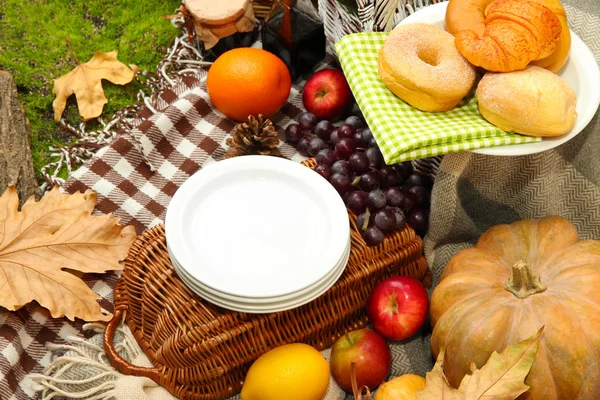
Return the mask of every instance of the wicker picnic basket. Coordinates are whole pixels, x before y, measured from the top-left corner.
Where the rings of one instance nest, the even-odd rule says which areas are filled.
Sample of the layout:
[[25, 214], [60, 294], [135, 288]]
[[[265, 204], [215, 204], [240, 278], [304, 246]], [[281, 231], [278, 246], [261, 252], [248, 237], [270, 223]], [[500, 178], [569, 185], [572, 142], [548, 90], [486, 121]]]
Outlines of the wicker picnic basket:
[[[164, 226], [160, 225], [146, 231], [133, 244], [126, 259], [123, 272], [115, 287], [115, 313], [105, 332], [104, 345], [108, 359], [117, 370], [124, 374], [148, 377], [164, 387], [180, 399], [206, 400], [227, 398], [239, 392], [248, 369], [254, 360], [267, 351], [282, 344], [297, 342], [307, 343], [321, 350], [329, 347], [345, 332], [366, 326], [365, 304], [369, 294], [376, 284], [391, 276], [408, 275], [420, 280], [427, 287], [431, 286], [431, 275], [423, 253], [422, 239], [407, 225], [402, 229], [386, 236], [383, 243], [375, 247], [367, 247], [357, 228], [354, 216], [351, 216], [351, 252], [348, 264], [339, 280], [322, 296], [303, 306], [279, 313], [263, 314], [249, 314], [230, 311], [211, 304], [194, 294], [178, 277], [171, 264], [166, 244]], [[113, 345], [113, 335], [123, 318], [154, 367], [150, 368], [137, 367], [122, 359]], [[304, 164], [314, 167], [314, 160]]]
[[[328, 42], [332, 49], [334, 44], [342, 37], [351, 33], [376, 31], [381, 32], [389, 31], [407, 16], [421, 8], [444, 0], [303, 0], [309, 1], [316, 6], [323, 22]], [[257, 18], [264, 18], [268, 13], [275, 0], [253, 0], [254, 11]], [[356, 5], [348, 8], [348, 4], [354, 5], [353, 1]]]
[[271, 8], [274, 1], [275, 0], [254, 0], [253, 3], [253, 8], [255, 17], [259, 19], [264, 19], [268, 14]]
[[323, 22], [328, 43], [331, 47], [344, 36], [352, 33], [363, 32], [386, 32], [391, 30], [402, 20], [419, 9], [446, 0], [356, 0], [356, 9], [342, 5], [353, 0], [318, 0], [318, 10]]
[[[264, 19], [268, 14], [276, 0], [253, 0], [253, 7], [254, 13], [256, 18], [260, 19]], [[305, 1], [309, 1], [316, 10], [318, 0], [303, 0]]]

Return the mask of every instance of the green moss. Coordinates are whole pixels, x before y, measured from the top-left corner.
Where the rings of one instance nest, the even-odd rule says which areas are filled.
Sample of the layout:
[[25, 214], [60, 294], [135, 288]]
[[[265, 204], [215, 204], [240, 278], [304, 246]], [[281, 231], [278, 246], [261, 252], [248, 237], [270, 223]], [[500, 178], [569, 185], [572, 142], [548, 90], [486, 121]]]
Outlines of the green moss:
[[[106, 51], [119, 50], [118, 59], [126, 64], [136, 64], [143, 70], [154, 72], [166, 49], [178, 32], [169, 21], [162, 19], [163, 15], [172, 14], [179, 4], [180, 0], [120, 0], [0, 0], [0, 69], [11, 72], [18, 86], [20, 100], [30, 121], [32, 149], [34, 167], [39, 175], [40, 168], [51, 160], [47, 147], [53, 145], [70, 143], [73, 139], [69, 133], [61, 131], [53, 119], [52, 103], [54, 98], [52, 92], [53, 80], [67, 73], [77, 65], [74, 56], [82, 63], [87, 62], [96, 50]], [[136, 81], [124, 86], [113, 85], [103, 80], [103, 85], [108, 102], [104, 109], [103, 116], [108, 116], [125, 106], [135, 103], [140, 86]], [[68, 103], [64, 116], [70, 124], [79, 124], [80, 118], [73, 98]], [[66, 41], [68, 36], [73, 52], [68, 47]]]

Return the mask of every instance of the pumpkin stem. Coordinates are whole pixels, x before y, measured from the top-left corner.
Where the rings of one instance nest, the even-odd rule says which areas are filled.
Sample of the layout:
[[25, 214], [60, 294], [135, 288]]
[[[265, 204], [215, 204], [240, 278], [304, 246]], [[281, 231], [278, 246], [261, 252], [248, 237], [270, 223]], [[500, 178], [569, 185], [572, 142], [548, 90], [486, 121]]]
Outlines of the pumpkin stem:
[[504, 288], [520, 299], [524, 299], [534, 294], [543, 292], [548, 288], [540, 280], [539, 275], [531, 269], [531, 268], [524, 260], [519, 260], [514, 264], [508, 281]]

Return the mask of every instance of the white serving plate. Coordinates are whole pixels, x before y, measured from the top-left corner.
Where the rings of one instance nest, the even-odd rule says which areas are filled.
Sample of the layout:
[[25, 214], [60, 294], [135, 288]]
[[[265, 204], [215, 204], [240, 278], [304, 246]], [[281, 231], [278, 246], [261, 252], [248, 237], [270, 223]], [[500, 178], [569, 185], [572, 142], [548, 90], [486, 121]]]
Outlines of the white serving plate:
[[281, 301], [276, 301], [265, 304], [258, 304], [250, 302], [246, 299], [242, 301], [236, 301], [230, 300], [208, 293], [201, 288], [197, 286], [196, 282], [192, 281], [187, 274], [179, 270], [176, 264], [174, 264], [175, 269], [184, 283], [193, 291], [201, 297], [214, 304], [223, 308], [235, 311], [249, 313], [267, 313], [280, 312], [299, 307], [319, 297], [335, 284], [345, 269], [350, 253], [349, 248], [342, 262], [337, 266], [333, 275], [320, 283], [310, 291], [302, 295], [295, 298]]
[[209, 302], [225, 309], [239, 312], [252, 313], [270, 313], [281, 312], [296, 308], [308, 303], [319, 297], [329, 289], [336, 281], [343, 272], [342, 268], [334, 280], [333, 278], [329, 285], [325, 287], [323, 291], [315, 293], [293, 301], [284, 302], [266, 305], [262, 305], [228, 302], [214, 297], [194, 287], [190, 286], [191, 282], [187, 281], [186, 278], [181, 278], [184, 283], [189, 286], [191, 290]]
[[347, 247], [338, 265], [334, 268], [324, 277], [314, 285], [302, 289], [298, 291], [281, 296], [258, 298], [250, 298], [235, 296], [225, 293], [217, 291], [205, 285], [200, 281], [195, 280], [186, 270], [174, 257], [169, 248], [169, 253], [170, 259], [174, 268], [180, 277], [184, 275], [187, 281], [185, 282], [190, 282], [196, 287], [214, 297], [229, 301], [247, 304], [268, 304], [278, 302], [291, 301], [302, 296], [318, 289], [322, 286], [326, 285], [333, 276], [339, 274], [339, 268], [345, 268], [348, 260], [351, 248], [351, 243], [349, 237]]
[[341, 197], [327, 181], [310, 169], [298, 163], [281, 158], [266, 156], [244, 156], [218, 162], [202, 169], [189, 178], [175, 194], [167, 210], [165, 225], [167, 243], [175, 258], [192, 278], [219, 292], [242, 298], [259, 298], [283, 296], [310, 287], [325, 277], [338, 265], [346, 250], [350, 231], [347, 211]]
[[[592, 52], [578, 36], [571, 29], [571, 50], [569, 58], [563, 67], [556, 73], [574, 89], [577, 97], [576, 111], [578, 115], [574, 126], [569, 133], [555, 138], [544, 138], [539, 142], [502, 146], [472, 150], [470, 151], [481, 154], [503, 156], [514, 156], [538, 153], [554, 148], [570, 140], [578, 134], [586, 127], [593, 117], [600, 104], [600, 70]], [[402, 20], [399, 25], [418, 22], [431, 24], [443, 28], [444, 24], [447, 2], [441, 2], [424, 8]]]
[[336, 281], [340, 274], [346, 267], [350, 254], [350, 247], [349, 245], [338, 265], [325, 277], [314, 285], [293, 294], [278, 297], [254, 298], [235, 297], [230, 295], [217, 292], [202, 285], [202, 283], [197, 281], [186, 272], [177, 261], [172, 259], [174, 268], [178, 275], [186, 280], [186, 283], [191, 284], [194, 290], [198, 290], [211, 296], [211, 297], [235, 304], [266, 306], [277, 304], [283, 304], [296, 301], [298, 299], [308, 296], [321, 290], [326, 287], [325, 291]]
[[199, 296], [211, 303], [230, 310], [244, 312], [276, 312], [283, 311], [298, 307], [318, 297], [327, 291], [330, 287], [334, 285], [342, 274], [345, 268], [341, 266], [332, 272], [336, 272], [332, 276], [327, 278], [309, 291], [300, 296], [284, 300], [279, 300], [266, 303], [255, 302], [254, 299], [244, 301], [242, 300], [237, 301], [217, 296], [204, 290], [191, 280], [189, 276], [176, 267], [175, 270], [180, 278], [187, 287]]

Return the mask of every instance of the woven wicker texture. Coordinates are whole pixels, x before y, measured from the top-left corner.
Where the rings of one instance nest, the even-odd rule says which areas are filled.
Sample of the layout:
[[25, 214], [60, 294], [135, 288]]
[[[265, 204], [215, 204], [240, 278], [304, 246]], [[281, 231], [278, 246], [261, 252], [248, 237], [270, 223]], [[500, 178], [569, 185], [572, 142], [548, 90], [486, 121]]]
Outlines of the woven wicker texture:
[[342, 37], [351, 33], [364, 32], [388, 32], [407, 16], [413, 13], [423, 7], [440, 2], [440, 0], [356, 0], [358, 10], [356, 14], [340, 4], [339, 0], [318, 0], [318, 9], [325, 27], [325, 31], [328, 43], [332, 49], [334, 44]]
[[255, 16], [258, 19], [264, 19], [268, 14], [274, 2], [274, 0], [254, 0], [253, 3], [253, 8]]
[[[263, 19], [267, 16], [273, 5], [278, 0], [253, 0], [253, 6], [255, 17], [259, 19]], [[316, 9], [317, 5], [317, 0], [308, 0]], [[280, 0], [282, 3], [286, 0]]]
[[[368, 248], [358, 231], [354, 216], [350, 215], [351, 233], [351, 252], [348, 264], [340, 279], [323, 295], [306, 305], [280, 313], [264, 314], [247, 314], [222, 309], [200, 298], [187, 288], [174, 271], [169, 259], [163, 224], [143, 232], [133, 245], [125, 262], [124, 271], [115, 288], [115, 316], [105, 332], [105, 349], [110, 362], [122, 373], [149, 377], [182, 399], [206, 400], [228, 398], [240, 390], [246, 373], [252, 362], [266, 351], [283, 344], [295, 342], [305, 342], [321, 350], [329, 347], [345, 332], [366, 326], [365, 304], [369, 294], [376, 284], [391, 276], [408, 275], [420, 280], [428, 288], [431, 284], [431, 275], [422, 253], [422, 239], [408, 226], [387, 236], [381, 245]], [[129, 364], [119, 357], [112, 344], [112, 335], [123, 317], [155, 368], [142, 368]], [[314, 161], [309, 161], [307, 166], [314, 166]]]

